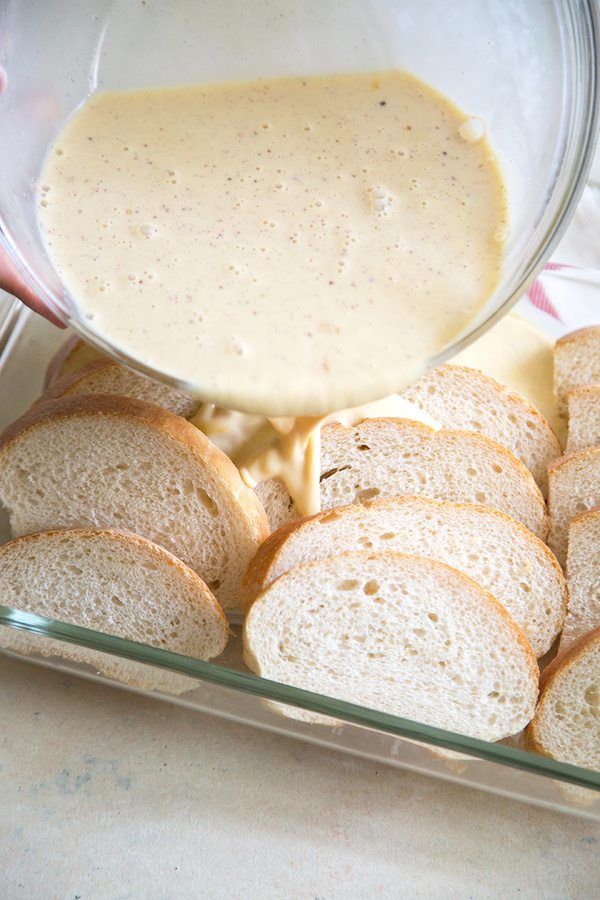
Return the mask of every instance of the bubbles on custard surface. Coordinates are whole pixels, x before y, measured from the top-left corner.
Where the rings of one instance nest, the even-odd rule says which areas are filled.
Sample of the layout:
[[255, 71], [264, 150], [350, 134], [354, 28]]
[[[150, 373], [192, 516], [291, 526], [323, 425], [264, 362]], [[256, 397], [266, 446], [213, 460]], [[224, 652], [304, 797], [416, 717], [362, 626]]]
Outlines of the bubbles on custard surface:
[[367, 188], [366, 193], [367, 203], [370, 210], [375, 215], [380, 217], [389, 215], [392, 212], [397, 199], [391, 191], [380, 185], [376, 185]]
[[[316, 373], [311, 395], [323, 389], [321, 338], [327, 346], [331, 380], [350, 383], [356, 371], [346, 372], [335, 335], [323, 336], [318, 326], [324, 305], [334, 307], [336, 320], [350, 322], [356, 341], [376, 347], [374, 372], [388, 352], [375, 334], [377, 322], [386, 321], [385, 340], [399, 319], [405, 331], [414, 305], [418, 323], [429, 296], [443, 296], [446, 285], [435, 280], [453, 254], [454, 236], [473, 220], [472, 195], [481, 185], [461, 181], [460, 160], [489, 162], [487, 140], [471, 143], [459, 137], [459, 128], [470, 116], [451, 109], [444, 117], [436, 116], [441, 130], [419, 128], [420, 117], [429, 111], [426, 93], [414, 91], [416, 108], [400, 109], [386, 89], [387, 105], [360, 83], [352, 107], [358, 126], [341, 114], [352, 82], [335, 78], [316, 99], [311, 92], [321, 83], [309, 81], [301, 91], [311, 96], [296, 109], [296, 81], [273, 82], [269, 87], [278, 105], [257, 105], [269, 92], [242, 85], [229, 88], [225, 105], [219, 87], [197, 96], [185, 90], [176, 116], [171, 103], [180, 93], [152, 92], [158, 115], [143, 114], [135, 128], [130, 128], [131, 96], [115, 95], [120, 135], [130, 152], [114, 147], [115, 127], [108, 120], [106, 160], [88, 142], [89, 122], [80, 131], [87, 159], [98, 160], [99, 191], [85, 190], [85, 205], [65, 187], [73, 213], [92, 204], [94, 233], [82, 249], [79, 219], [63, 216], [64, 224], [76, 223], [72, 281], [75, 291], [89, 265], [105, 277], [117, 272], [111, 292], [91, 289], [90, 306], [98, 308], [98, 327], [117, 328], [121, 309], [129, 340], [141, 343], [151, 303], [164, 304], [166, 316], [151, 319], [158, 336], [156, 351], [167, 369], [203, 370], [211, 378], [227, 356], [227, 370], [242, 374], [254, 356], [254, 347], [282, 326], [296, 337], [268, 349], [282, 359], [281, 391], [304, 367], [306, 379]], [[440, 204], [449, 199], [458, 211], [442, 235], [440, 262], [422, 273], [431, 239], [441, 228]], [[188, 141], [189, 114], [202, 99], [208, 110], [204, 138]], [[71, 143], [60, 137], [64, 157], [51, 159], [64, 182], [73, 170], [80, 175]], [[493, 231], [506, 220], [498, 215], [479, 237], [491, 256], [500, 250]], [[56, 227], [59, 196], [54, 184], [43, 217]], [[211, 334], [222, 318], [226, 337], [217, 354]], [[113, 164], [119, 196], [106, 192], [108, 163]], [[195, 300], [201, 297], [207, 308], [205, 323], [192, 312]], [[175, 339], [171, 319], [181, 315], [184, 340]], [[470, 260], [462, 259], [458, 279], [461, 297], [471, 289], [460, 280]], [[234, 336], [247, 341], [248, 355], [235, 353]], [[431, 277], [427, 298], [411, 287]], [[232, 125], [231, 104], [250, 119], [248, 129], [236, 115]], [[229, 140], [221, 127], [243, 132], [238, 140]], [[316, 114], [316, 100], [325, 104], [326, 118]], [[433, 171], [439, 169], [443, 190], [437, 191]], [[435, 132], [433, 143], [424, 142], [421, 131]], [[181, 349], [194, 333], [194, 352]], [[157, 223], [157, 238], [142, 226]], [[392, 75], [389, 86], [395, 90], [401, 75]], [[470, 232], [460, 241], [463, 248], [474, 239]], [[295, 162], [299, 146], [303, 153], [301, 166]], [[371, 351], [360, 352], [364, 367]], [[464, 198], [469, 202], [468, 216], [462, 208]], [[244, 375], [239, 384], [250, 389]]]
[[486, 129], [485, 122], [481, 119], [477, 117], [471, 117], [463, 122], [458, 129], [459, 137], [463, 140], [469, 143], [475, 143], [482, 139], [486, 133]]
[[239, 337], [233, 337], [231, 345], [233, 352], [236, 356], [242, 357], [248, 354], [248, 350], [247, 346]]

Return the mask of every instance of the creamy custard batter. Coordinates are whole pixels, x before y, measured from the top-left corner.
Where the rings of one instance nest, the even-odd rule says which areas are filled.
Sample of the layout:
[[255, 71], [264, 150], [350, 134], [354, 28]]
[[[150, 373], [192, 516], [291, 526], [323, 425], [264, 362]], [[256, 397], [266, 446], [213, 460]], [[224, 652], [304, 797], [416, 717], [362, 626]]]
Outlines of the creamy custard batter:
[[347, 427], [358, 424], [368, 418], [407, 418], [421, 422], [437, 430], [441, 429], [440, 423], [414, 404], [396, 394], [358, 407], [337, 411], [321, 417], [272, 418], [268, 420], [276, 440], [271, 440], [263, 433], [264, 447], [246, 445], [244, 455], [240, 453], [238, 463], [242, 477], [247, 485], [254, 488], [261, 481], [274, 477], [280, 478], [284, 483], [300, 515], [311, 515], [320, 511], [320, 464], [321, 428], [328, 423], [337, 423]]
[[337, 411], [321, 417], [290, 417], [270, 418], [242, 413], [207, 403], [189, 421], [209, 437], [238, 467], [245, 483], [252, 488], [265, 479], [276, 477], [283, 481], [300, 515], [309, 515], [320, 511], [320, 448], [321, 428], [328, 423], [338, 423], [347, 427], [361, 422], [368, 418], [406, 418], [418, 421], [435, 429], [441, 428], [440, 423], [413, 403], [395, 394], [354, 408]]
[[94, 95], [74, 116], [49, 153], [41, 181], [38, 212], [48, 250], [67, 287], [94, 331], [140, 362], [179, 380], [208, 400], [237, 409], [274, 415], [319, 415], [387, 395], [421, 374], [426, 362], [459, 334], [489, 297], [498, 278], [506, 216], [504, 188], [481, 122], [467, 118], [441, 96], [404, 72], [328, 76]]

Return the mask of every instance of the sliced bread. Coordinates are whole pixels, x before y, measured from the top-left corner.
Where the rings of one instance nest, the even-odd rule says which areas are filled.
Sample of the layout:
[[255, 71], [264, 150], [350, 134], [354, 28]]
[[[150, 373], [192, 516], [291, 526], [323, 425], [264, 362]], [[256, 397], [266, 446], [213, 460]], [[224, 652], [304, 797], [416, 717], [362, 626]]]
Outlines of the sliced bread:
[[564, 418], [559, 413], [553, 387], [553, 357], [554, 343], [540, 330], [517, 314], [513, 312], [504, 316], [475, 341], [450, 360], [452, 364], [474, 368], [485, 373], [528, 399], [546, 418], [554, 432], [562, 442], [566, 433]]
[[299, 516], [297, 508], [288, 491], [284, 482], [279, 478], [270, 478], [258, 483], [254, 489], [256, 494], [266, 511], [270, 531], [274, 532], [283, 525], [298, 520]]
[[279, 528], [260, 548], [251, 562], [243, 582], [240, 606], [247, 611], [255, 598], [282, 574], [297, 565], [352, 550], [393, 551], [426, 557], [451, 565], [466, 574], [488, 591], [504, 606], [531, 643], [537, 657], [544, 655], [551, 647], [562, 626], [566, 607], [566, 584], [560, 566], [546, 545], [517, 521], [496, 510], [485, 507], [430, 500], [418, 497], [404, 497], [373, 501], [333, 509]]
[[527, 749], [559, 760], [600, 771], [600, 627], [577, 639], [564, 653], [561, 653], [543, 672], [540, 681], [540, 696], [535, 715], [525, 733], [525, 745]]
[[403, 391], [403, 396], [437, 419], [444, 428], [469, 430], [486, 435], [509, 449], [528, 467], [545, 495], [547, 488], [547, 467], [550, 461], [560, 456], [562, 452], [561, 445], [544, 417], [523, 397], [481, 372], [463, 366], [445, 365], [429, 372], [418, 381]]
[[[243, 630], [244, 658], [248, 666], [261, 676], [371, 708], [487, 740], [497, 740], [520, 731], [533, 716], [537, 694], [538, 667], [531, 646], [502, 606], [486, 591], [462, 573], [439, 562], [401, 554], [353, 551], [295, 567], [278, 578], [255, 600], [246, 617]], [[312, 715], [296, 709], [291, 715], [310, 720]]]
[[51, 399], [78, 394], [113, 394], [129, 397], [158, 405], [177, 415], [188, 418], [196, 414], [200, 405], [199, 400], [175, 388], [142, 375], [111, 359], [101, 359], [89, 363], [75, 371], [54, 380], [46, 391], [43, 399]]
[[47, 366], [44, 381], [44, 391], [54, 382], [63, 376], [77, 371], [91, 362], [110, 359], [105, 354], [76, 335], [71, 335], [64, 342], [53, 356]]
[[84, 526], [125, 528], [149, 538], [177, 555], [202, 577], [225, 607], [236, 607], [243, 572], [269, 530], [264, 510], [253, 491], [246, 487], [232, 462], [189, 422], [159, 407], [138, 400], [106, 395], [67, 397], [38, 404], [0, 435], [0, 499], [8, 510], [13, 536], [49, 528]]
[[600, 625], [600, 508], [575, 516], [569, 525], [567, 564], [568, 608], [559, 647], [561, 653], [578, 638]]
[[[322, 510], [363, 501], [368, 499], [410, 495], [467, 503], [475, 503], [499, 509], [520, 521], [543, 540], [547, 532], [547, 512], [543, 498], [529, 469], [509, 451], [486, 436], [469, 432], [433, 429], [409, 419], [367, 419], [355, 426], [326, 425], [321, 433], [320, 496]], [[291, 516], [288, 493], [274, 490], [267, 484], [260, 490], [273, 528]]]
[[567, 455], [554, 462], [549, 468], [549, 482], [548, 505], [550, 516], [550, 529], [548, 543], [563, 567], [566, 563], [569, 523], [575, 516], [600, 506], [600, 447], [591, 448]]
[[74, 335], [66, 341], [51, 361], [47, 369], [42, 400], [77, 394], [114, 394], [131, 397], [158, 405], [189, 420], [231, 458], [236, 452], [260, 426], [265, 421], [263, 417], [246, 414], [205, 403], [182, 391], [142, 375], [113, 360]]
[[578, 388], [568, 392], [566, 396], [568, 408], [568, 438], [565, 450], [568, 453], [600, 445], [600, 385], [591, 385]]
[[[227, 621], [219, 604], [204, 583], [186, 566], [167, 551], [139, 536], [116, 530], [74, 529], [39, 533], [19, 538], [0, 548], [0, 589], [4, 602], [10, 606], [64, 623], [75, 625], [200, 659], [210, 659], [222, 653], [229, 636]], [[73, 643], [9, 628], [0, 628], [0, 646], [25, 655], [57, 656], [93, 667], [93, 671], [144, 690], [158, 690], [179, 694], [197, 687], [197, 682], [189, 677]]]
[[576, 388], [588, 385], [600, 385], [600, 326], [590, 326], [567, 334], [557, 341], [554, 350], [554, 380], [555, 392], [562, 412], [566, 414], [567, 402], [567, 394]]
[[0, 547], [0, 593], [6, 605], [54, 619], [206, 660], [218, 655], [225, 649], [229, 632], [226, 618], [217, 600], [196, 573], [165, 549], [138, 535], [115, 529], [67, 529], [34, 533], [14, 539]]

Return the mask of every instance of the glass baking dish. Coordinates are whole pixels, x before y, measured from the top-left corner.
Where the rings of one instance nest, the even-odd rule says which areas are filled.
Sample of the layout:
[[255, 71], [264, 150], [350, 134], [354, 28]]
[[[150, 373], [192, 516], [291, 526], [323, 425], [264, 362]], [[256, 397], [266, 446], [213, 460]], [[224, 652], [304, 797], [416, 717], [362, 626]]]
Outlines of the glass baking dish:
[[[224, 654], [215, 663], [202, 662], [170, 652], [55, 621], [0, 605], [0, 652], [41, 665], [164, 700], [197, 711], [206, 712], [399, 767], [600, 821], [600, 773], [522, 751], [518, 737], [494, 744], [460, 735], [257, 677], [247, 671], [242, 661], [239, 618], [231, 617], [232, 638]], [[66, 336], [4, 295], [0, 296], [0, 429], [22, 413], [38, 397], [47, 360]], [[571, 329], [600, 321], [600, 272], [553, 266], [535, 283], [516, 309], [554, 338]], [[305, 723], [285, 715], [285, 706], [308, 709], [324, 716], [322, 724]], [[9, 539], [6, 517], [0, 519], [0, 542]], [[99, 673], [98, 668], [113, 670], [112, 676]], [[127, 672], [127, 685], [119, 680]]]

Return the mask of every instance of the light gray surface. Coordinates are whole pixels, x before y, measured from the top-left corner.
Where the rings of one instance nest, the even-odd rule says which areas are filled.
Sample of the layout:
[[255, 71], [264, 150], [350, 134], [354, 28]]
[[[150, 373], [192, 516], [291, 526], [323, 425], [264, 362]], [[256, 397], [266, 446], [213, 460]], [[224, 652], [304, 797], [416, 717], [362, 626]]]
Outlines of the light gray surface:
[[0, 659], [2, 694], [0, 705], [0, 895], [4, 898], [121, 898], [237, 898], [330, 900], [379, 897], [460, 898], [592, 898], [600, 880], [600, 825], [409, 774], [170, 706], [7, 659]]

